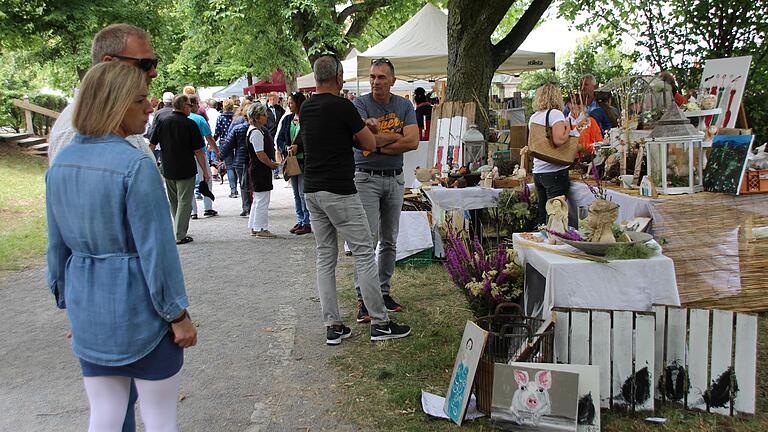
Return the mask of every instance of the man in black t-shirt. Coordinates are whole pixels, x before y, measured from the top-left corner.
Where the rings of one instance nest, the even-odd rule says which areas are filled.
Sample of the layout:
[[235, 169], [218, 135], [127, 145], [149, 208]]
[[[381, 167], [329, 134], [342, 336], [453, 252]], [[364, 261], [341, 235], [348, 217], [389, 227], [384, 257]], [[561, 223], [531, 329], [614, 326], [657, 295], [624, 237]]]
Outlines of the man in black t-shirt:
[[304, 184], [305, 196], [317, 245], [317, 282], [324, 323], [327, 328], [326, 344], [334, 345], [351, 336], [351, 329], [343, 325], [337, 304], [335, 271], [338, 255], [337, 232], [341, 234], [352, 252], [363, 299], [368, 308], [371, 321], [371, 341], [401, 338], [410, 335], [410, 327], [397, 324], [389, 320], [381, 292], [371, 233], [354, 181], [355, 168], [353, 146], [369, 151], [377, 149], [375, 139], [371, 131], [367, 128], [351, 102], [338, 96], [343, 84], [343, 70], [340, 62], [335, 57], [321, 56], [313, 66], [316, 82], [316, 93], [301, 105], [301, 131], [305, 157]]
[[[150, 143], [155, 146], [159, 143], [161, 147], [162, 170], [168, 196], [174, 219], [176, 239], [177, 244], [184, 244], [192, 241], [192, 237], [187, 236], [192, 206], [197, 169], [195, 157], [200, 166], [205, 166], [206, 160], [203, 151], [203, 139], [196, 123], [188, 118], [192, 106], [187, 95], [180, 94], [175, 97], [172, 104], [174, 112], [157, 118], [150, 137]], [[207, 171], [203, 171], [204, 181], [209, 182], [210, 178]]]

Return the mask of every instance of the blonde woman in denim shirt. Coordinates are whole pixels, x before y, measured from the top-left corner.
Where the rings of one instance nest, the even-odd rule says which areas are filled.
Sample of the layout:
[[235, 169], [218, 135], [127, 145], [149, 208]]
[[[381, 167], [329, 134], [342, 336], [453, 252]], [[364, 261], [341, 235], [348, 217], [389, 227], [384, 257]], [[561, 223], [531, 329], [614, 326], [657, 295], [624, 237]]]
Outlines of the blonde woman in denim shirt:
[[60, 308], [66, 308], [72, 329], [72, 350], [80, 362], [90, 406], [90, 431], [120, 431], [125, 415], [131, 379], [135, 379], [145, 431], [175, 431], [177, 398], [184, 349], [196, 345], [197, 334], [186, 310], [188, 303], [167, 202], [153, 160], [143, 152], [130, 145], [124, 137], [143, 132], [151, 107], [147, 99], [146, 75], [137, 68], [117, 62], [105, 62], [95, 66], [85, 75], [75, 109], [74, 125], [79, 134], [53, 160], [46, 177], [46, 201], [48, 225], [48, 284]]

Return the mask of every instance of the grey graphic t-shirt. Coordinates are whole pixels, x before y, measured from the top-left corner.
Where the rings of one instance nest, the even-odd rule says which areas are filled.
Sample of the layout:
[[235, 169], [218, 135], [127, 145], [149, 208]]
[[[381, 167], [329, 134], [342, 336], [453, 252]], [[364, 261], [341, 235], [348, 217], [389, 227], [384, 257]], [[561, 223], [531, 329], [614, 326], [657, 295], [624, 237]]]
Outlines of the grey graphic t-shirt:
[[[356, 98], [353, 102], [363, 120], [370, 118], [378, 118], [380, 132], [402, 134], [405, 126], [416, 124], [415, 110], [412, 104], [406, 99], [400, 96], [392, 95], [389, 104], [381, 104], [375, 101], [371, 93]], [[403, 165], [403, 154], [393, 155], [387, 155], [372, 153], [365, 154], [355, 147], [354, 151], [356, 167], [375, 170], [384, 170], [401, 169]]]

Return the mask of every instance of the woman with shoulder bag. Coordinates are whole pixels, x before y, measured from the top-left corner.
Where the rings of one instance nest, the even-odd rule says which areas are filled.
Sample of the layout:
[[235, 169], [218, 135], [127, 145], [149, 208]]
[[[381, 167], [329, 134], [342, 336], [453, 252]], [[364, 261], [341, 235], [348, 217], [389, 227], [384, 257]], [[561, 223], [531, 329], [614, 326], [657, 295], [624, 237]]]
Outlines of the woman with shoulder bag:
[[[563, 106], [563, 98], [560, 89], [553, 84], [545, 84], [537, 89], [532, 105], [534, 112], [529, 121], [529, 129], [532, 129], [528, 140], [541, 139], [546, 139], [550, 142], [544, 145], [553, 145], [557, 148], [569, 142], [570, 131], [562, 110]], [[538, 224], [546, 224], [547, 215], [545, 204], [548, 199], [560, 196], [567, 196], [570, 187], [569, 172], [570, 164], [555, 163], [546, 161], [534, 156], [533, 161], [533, 175], [539, 203], [538, 210]], [[528, 144], [532, 151], [537, 146]], [[577, 156], [574, 151], [572, 161]]]
[[79, 360], [90, 407], [89, 431], [120, 431], [126, 414], [132, 378], [138, 391], [142, 418], [147, 432], [175, 431], [177, 426], [177, 398], [183, 361], [183, 349], [196, 345], [197, 332], [187, 313], [188, 302], [170, 214], [170, 209], [154, 159], [125, 140], [127, 136], [143, 133], [151, 108], [147, 95], [146, 73], [136, 67], [113, 61], [100, 63], [89, 70], [83, 79], [74, 114], [75, 139], [55, 156], [46, 175], [46, 201], [48, 228], [48, 284], [60, 308], [66, 308], [72, 331], [72, 350]]
[[295, 156], [301, 171], [298, 175], [289, 176], [293, 189], [297, 222], [290, 230], [291, 233], [299, 235], [311, 233], [310, 218], [309, 210], [307, 208], [304, 196], [304, 177], [303, 173], [304, 169], [304, 151], [300, 131], [300, 107], [305, 100], [305, 96], [299, 92], [289, 94], [288, 106], [291, 113], [283, 118], [279, 133], [277, 139], [277, 144], [279, 149], [284, 152], [285, 156]]
[[268, 230], [268, 209], [273, 188], [272, 179], [272, 171], [280, 166], [275, 161], [275, 151], [270, 132], [263, 127], [267, 121], [267, 114], [266, 107], [259, 102], [255, 102], [247, 108], [246, 116], [249, 126], [246, 134], [250, 159], [248, 170], [250, 189], [253, 194], [253, 200], [250, 212], [248, 225], [251, 230], [251, 235], [260, 238], [276, 238], [276, 236]]

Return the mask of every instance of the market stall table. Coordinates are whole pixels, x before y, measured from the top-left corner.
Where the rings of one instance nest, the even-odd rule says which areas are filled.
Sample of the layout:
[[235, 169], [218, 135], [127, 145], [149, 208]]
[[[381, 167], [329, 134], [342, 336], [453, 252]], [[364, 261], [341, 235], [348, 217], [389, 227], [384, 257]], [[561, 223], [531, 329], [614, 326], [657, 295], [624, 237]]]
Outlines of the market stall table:
[[[470, 237], [474, 237], [475, 235], [482, 236], [482, 230], [479, 223], [478, 210], [486, 208], [493, 208], [497, 206], [498, 197], [503, 190], [475, 186], [463, 188], [447, 188], [440, 186], [426, 187], [422, 189], [429, 199], [432, 204], [433, 214], [439, 214], [441, 210], [446, 211], [456, 210], [469, 212], [470, 228]], [[438, 252], [436, 247], [436, 256], [443, 256], [437, 254]], [[439, 252], [442, 253], [441, 247]]]
[[[680, 302], [675, 277], [675, 271], [672, 259], [661, 254], [656, 255], [648, 259], [610, 261], [606, 264], [567, 257], [524, 246], [532, 243], [517, 233], [513, 235], [513, 244], [520, 264], [526, 268], [526, 287], [524, 308], [527, 315], [549, 317], [552, 307], [647, 311], [655, 304], [680, 306]], [[567, 245], [545, 245], [544, 247], [571, 252], [579, 251]], [[531, 274], [528, 265], [542, 276]], [[543, 276], [543, 283], [535, 282]]]

